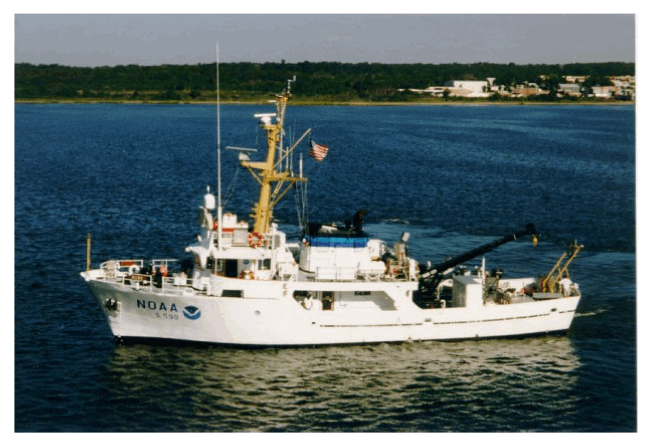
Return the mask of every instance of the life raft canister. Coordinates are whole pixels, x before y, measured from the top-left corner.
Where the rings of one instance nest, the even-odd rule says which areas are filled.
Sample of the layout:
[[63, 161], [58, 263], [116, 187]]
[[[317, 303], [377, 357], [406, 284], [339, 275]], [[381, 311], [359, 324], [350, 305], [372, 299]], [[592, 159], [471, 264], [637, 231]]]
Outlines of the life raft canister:
[[248, 236], [248, 245], [255, 248], [263, 245], [266, 241], [263, 236], [263, 235], [257, 232], [251, 232]]
[[242, 279], [251, 280], [255, 278], [254, 275], [253, 271], [249, 270], [245, 270], [241, 272], [239, 277]]

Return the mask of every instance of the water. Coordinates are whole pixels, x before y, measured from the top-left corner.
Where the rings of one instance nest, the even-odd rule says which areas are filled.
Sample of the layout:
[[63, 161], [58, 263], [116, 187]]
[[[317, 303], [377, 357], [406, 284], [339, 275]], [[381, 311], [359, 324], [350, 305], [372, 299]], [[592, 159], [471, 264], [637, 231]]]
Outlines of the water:
[[[543, 237], [535, 249], [526, 241], [508, 244], [488, 255], [488, 266], [502, 266], [508, 275], [546, 273], [568, 242], [576, 239], [585, 245], [571, 272], [585, 294], [568, 335], [500, 340], [382, 344], [367, 346], [242, 350], [217, 347], [115, 344], [99, 309], [77, 273], [85, 268], [85, 234], [93, 232], [93, 263], [116, 257], [179, 257], [197, 232], [197, 208], [208, 184], [216, 186], [216, 109], [212, 106], [148, 105], [15, 105], [15, 430], [21, 432], [248, 432], [628, 432], [637, 430], [635, 199], [635, 111], [633, 107], [546, 106], [336, 107], [294, 107], [287, 118], [291, 137], [312, 126], [314, 140], [331, 146], [325, 162], [304, 159], [309, 182], [309, 208], [311, 220], [345, 220], [361, 208], [369, 209], [367, 230], [389, 241], [410, 230], [409, 253], [420, 260], [440, 261], [535, 222]], [[252, 116], [266, 107], [222, 105], [222, 145], [260, 147], [265, 139]], [[249, 214], [255, 182], [244, 172], [236, 176], [235, 192], [225, 208], [242, 216]], [[276, 211], [277, 218], [295, 235], [298, 212], [290, 195]], [[224, 150], [224, 191], [235, 176], [235, 154]]]

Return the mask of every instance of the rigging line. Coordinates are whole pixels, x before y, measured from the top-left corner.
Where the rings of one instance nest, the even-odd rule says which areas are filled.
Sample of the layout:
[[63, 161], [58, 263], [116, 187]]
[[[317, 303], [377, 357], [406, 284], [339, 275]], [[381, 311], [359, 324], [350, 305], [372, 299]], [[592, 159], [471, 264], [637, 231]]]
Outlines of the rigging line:
[[286, 157], [294, 152], [294, 151], [300, 143], [306, 136], [312, 132], [312, 131], [311, 127], [304, 132], [302, 136], [287, 149], [287, 153], [283, 157], [278, 160], [274, 166], [275, 167], [280, 165], [280, 164], [284, 159], [284, 157]]
[[[286, 161], [286, 165], [285, 169], [293, 174], [293, 157], [292, 155], [287, 157]], [[293, 128], [291, 128], [290, 131], [290, 144], [291, 144], [295, 141], [295, 137]]]
[[[302, 184], [300, 183], [295, 183], [295, 187], [294, 196], [296, 209], [298, 218], [298, 222], [301, 232], [305, 232], [304, 231], [303, 219], [301, 214], [300, 197], [300, 192]], [[302, 161], [302, 154], [300, 154], [300, 161]], [[300, 174], [300, 178], [302, 178], [302, 168]]]
[[301, 189], [302, 193], [302, 209], [301, 209], [303, 214], [302, 218], [303, 222], [303, 228], [307, 228], [309, 222], [308, 218], [308, 198], [307, 183], [305, 183], [301, 186], [305, 186]]
[[232, 197], [235, 191], [235, 188], [240, 170], [241, 169], [235, 169], [235, 172], [232, 178], [229, 186], [226, 192], [226, 194], [224, 200], [223, 206], [226, 207], [229, 201]]
[[307, 197], [308, 195], [307, 190], [308, 182], [300, 182], [296, 183], [295, 196], [295, 202], [299, 225], [303, 233], [306, 229], [308, 224], [308, 210]]
[[304, 225], [303, 227], [303, 222], [300, 207], [300, 202], [299, 193], [297, 189], [294, 195], [297, 214], [299, 227], [300, 227], [301, 231], [303, 231]]
[[[307, 189], [308, 183], [303, 183], [300, 190], [302, 195], [301, 197], [302, 201], [301, 211], [302, 209], [302, 227], [303, 231], [307, 229], [309, 223], [308, 218], [308, 193]], [[303, 178], [303, 155], [301, 152], [300, 157], [299, 167], [300, 171], [300, 177]]]

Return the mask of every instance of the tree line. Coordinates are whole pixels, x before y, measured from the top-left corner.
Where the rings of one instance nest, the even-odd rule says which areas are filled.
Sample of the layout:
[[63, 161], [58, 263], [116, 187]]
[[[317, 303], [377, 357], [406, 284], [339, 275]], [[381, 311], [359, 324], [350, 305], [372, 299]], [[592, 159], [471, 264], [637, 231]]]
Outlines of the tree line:
[[[345, 101], [357, 100], [372, 101], [406, 101], [417, 98], [417, 94], [411, 93], [407, 89], [423, 89], [430, 86], [442, 86], [448, 80], [483, 80], [496, 77], [495, 84], [508, 86], [529, 82], [558, 84], [568, 75], [587, 76], [589, 85], [607, 85], [607, 76], [635, 75], [635, 64], [619, 62], [597, 63], [577, 63], [560, 65], [536, 64], [525, 65], [484, 63], [462, 64], [401, 64], [314, 62], [287, 63], [283, 60], [279, 62], [258, 63], [246, 62], [220, 64], [220, 87], [222, 100], [249, 100], [260, 99], [281, 91], [286, 85], [286, 80], [297, 76], [297, 82], [292, 86], [294, 93], [304, 98], [327, 98]], [[73, 98], [135, 100], [209, 100], [215, 99], [216, 83], [216, 64], [142, 66], [138, 65], [91, 67], [77, 67], [58, 65], [37, 65], [19, 62], [15, 67], [15, 99], [44, 99]]]

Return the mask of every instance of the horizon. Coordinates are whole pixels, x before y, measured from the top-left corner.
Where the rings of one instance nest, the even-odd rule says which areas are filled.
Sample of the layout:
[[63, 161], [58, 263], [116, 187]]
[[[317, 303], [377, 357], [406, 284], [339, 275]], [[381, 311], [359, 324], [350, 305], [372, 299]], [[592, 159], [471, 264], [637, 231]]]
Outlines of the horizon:
[[[313, 64], [318, 64], [323, 63], [327, 64], [358, 65], [366, 64], [371, 65], [473, 65], [477, 64], [498, 65], [510, 65], [511, 63], [499, 63], [479, 61], [480, 62], [455, 63], [457, 62], [445, 63], [391, 63], [369, 62], [351, 62], [329, 61], [314, 61], [306, 60], [298, 62], [269, 61], [263, 62], [242, 61], [234, 62], [219, 62], [220, 65], [237, 64], [256, 64], [260, 65], [267, 64], [279, 64], [296, 65], [307, 62]], [[113, 68], [130, 66], [145, 67], [180, 66], [215, 65], [215, 61], [213, 62], [186, 64], [163, 63], [155, 65], [129, 64], [125, 65], [80, 66], [72, 65], [66, 65], [58, 63], [48, 63], [14, 62], [14, 65], [25, 64], [35, 66], [59, 66], [69, 68], [95, 69], [100, 68]], [[526, 65], [541, 66], [589, 65], [602, 64], [632, 64], [636, 65], [636, 61], [628, 62], [611, 60], [613, 61], [593, 62], [550, 63], [513, 63], [516, 66], [528, 66]]]

